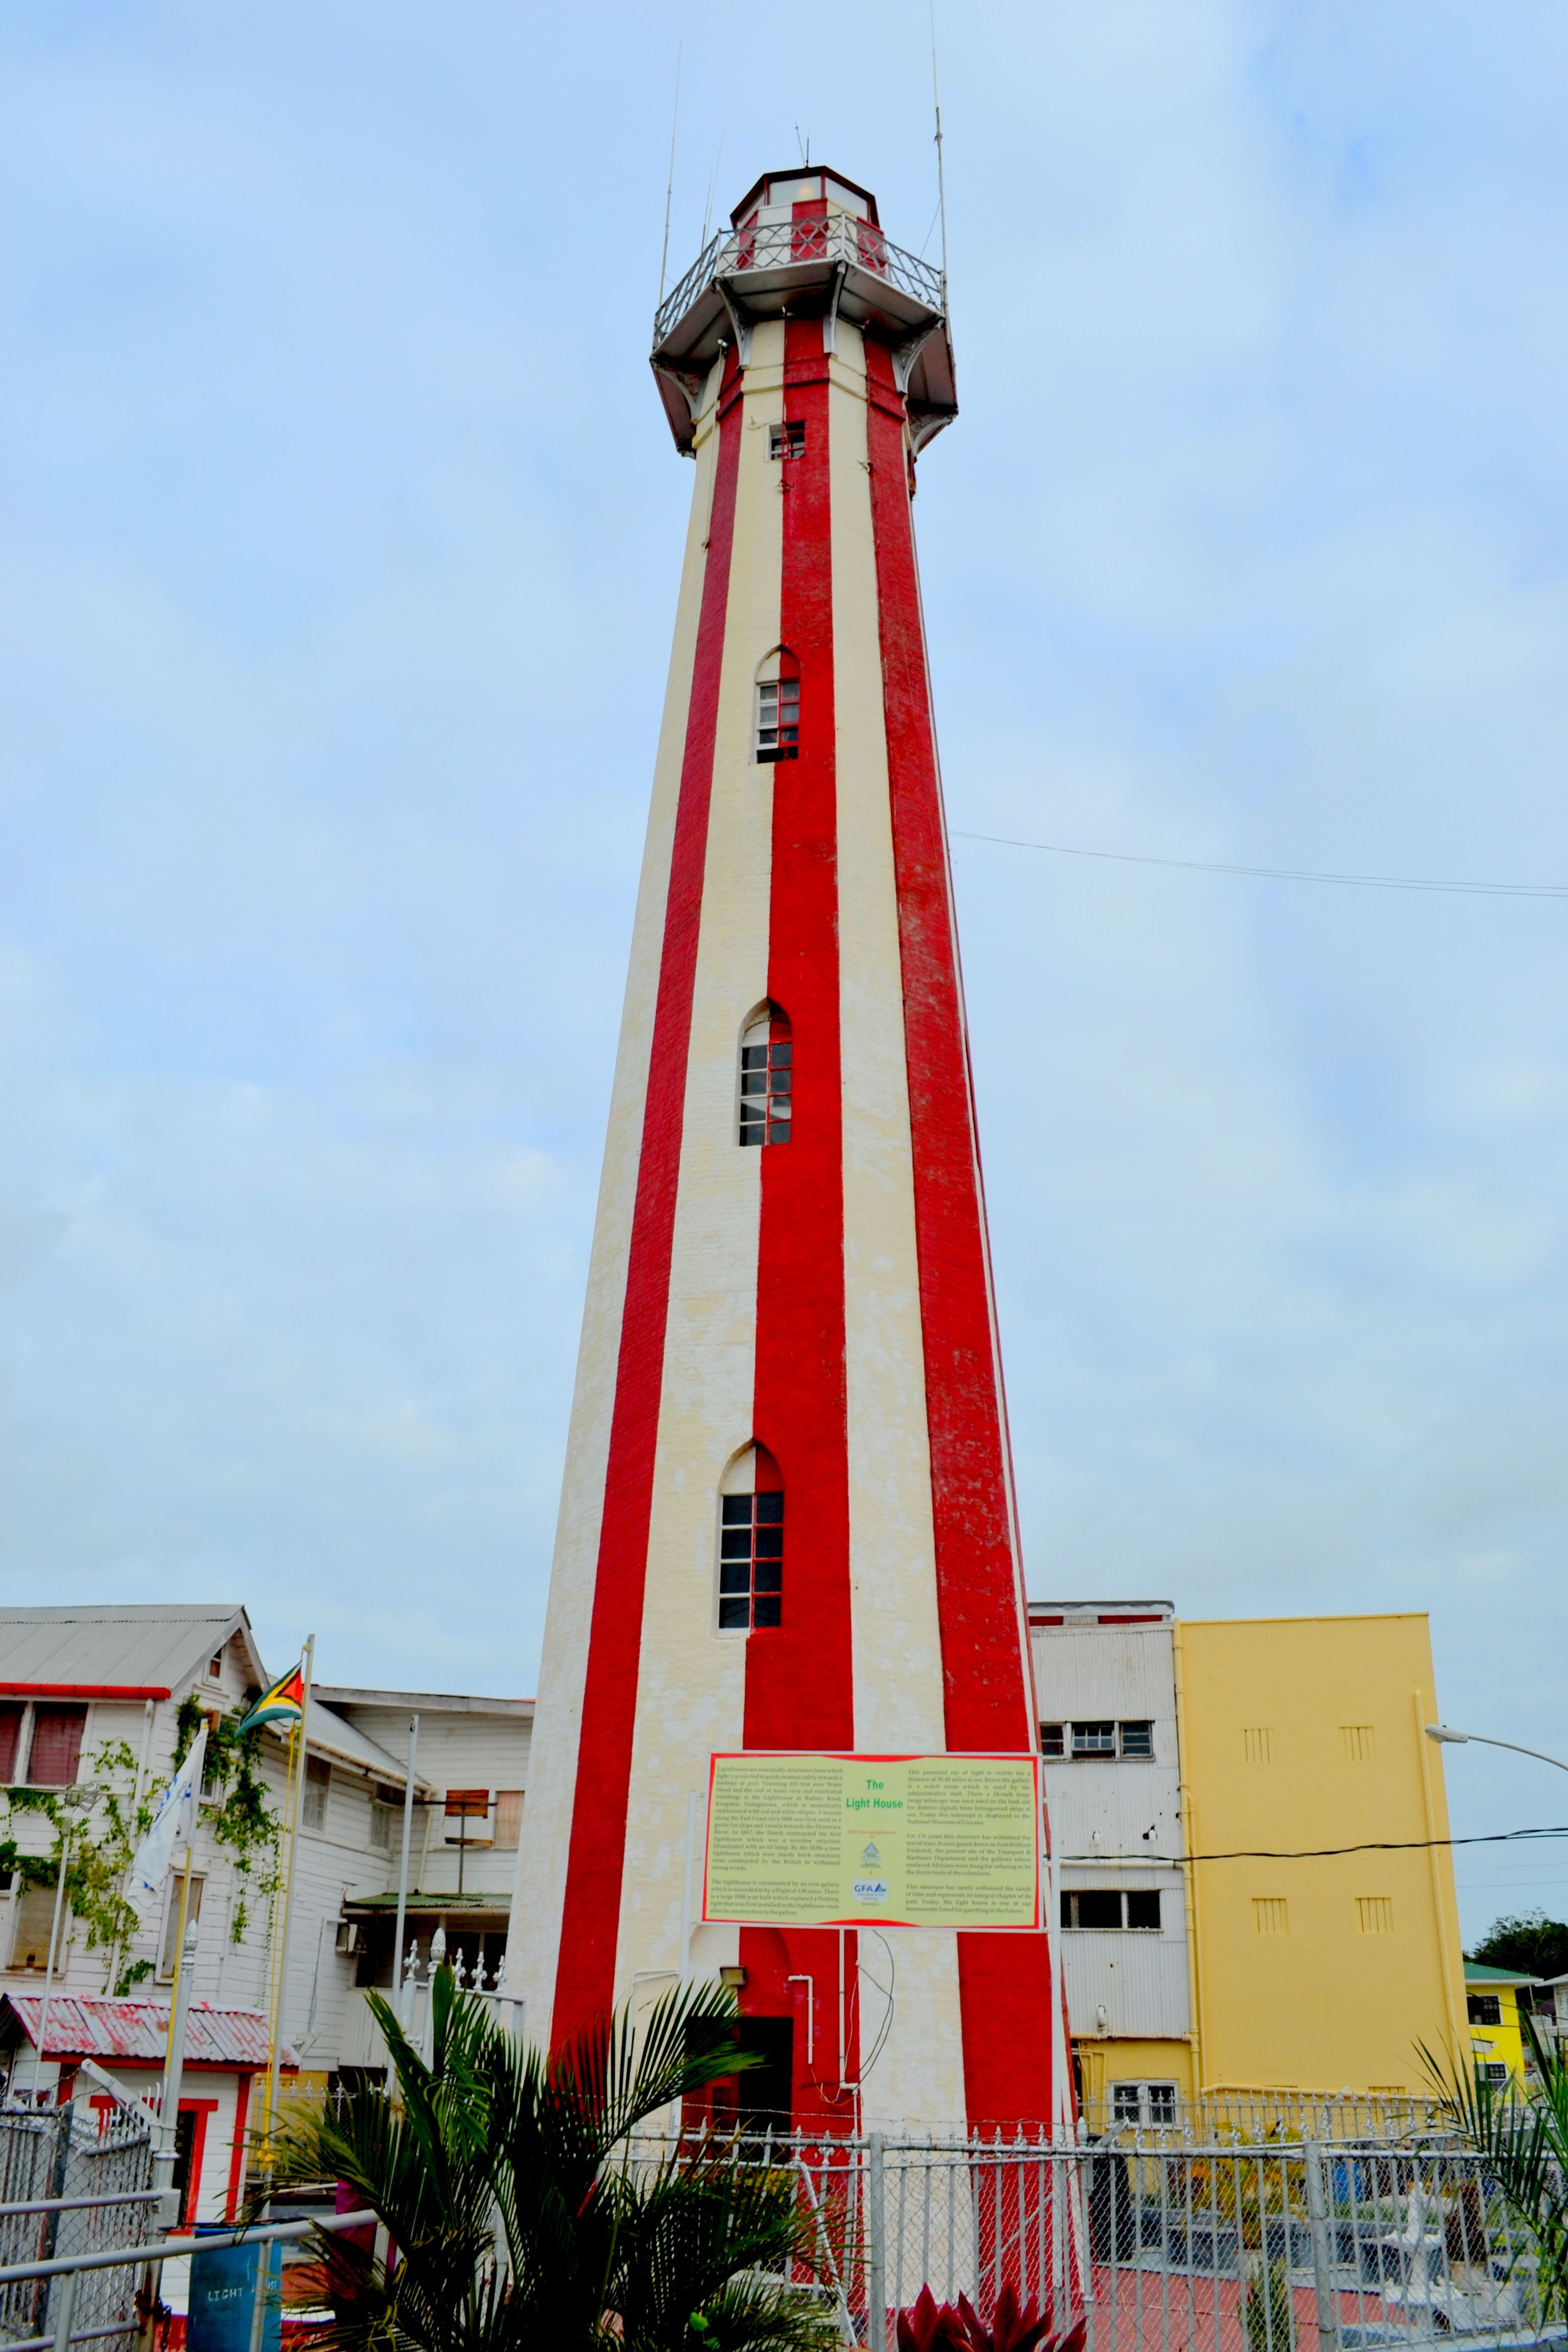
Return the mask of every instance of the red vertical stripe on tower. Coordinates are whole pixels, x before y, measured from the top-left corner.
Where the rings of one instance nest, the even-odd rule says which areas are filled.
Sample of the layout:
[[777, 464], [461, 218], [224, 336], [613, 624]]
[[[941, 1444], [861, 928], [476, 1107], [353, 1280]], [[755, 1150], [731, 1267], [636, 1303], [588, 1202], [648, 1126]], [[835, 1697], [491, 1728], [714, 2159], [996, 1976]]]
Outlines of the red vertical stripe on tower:
[[[884, 700], [901, 960], [946, 1736], [951, 1750], [1030, 1750], [1035, 1738], [1008, 1503], [1006, 1456], [977, 1144], [910, 511], [903, 410], [888, 350], [868, 339], [870, 480], [878, 572]], [[958, 1938], [967, 2102], [972, 2123], [1049, 2119], [1051, 1987], [1045, 1937], [964, 1935]]]
[[[843, 1748], [853, 1744], [844, 1270], [836, 745], [827, 366], [819, 319], [786, 322], [784, 414], [805, 426], [802, 454], [783, 460], [782, 639], [800, 665], [801, 709], [799, 757], [774, 766], [768, 988], [792, 1023], [794, 1106], [791, 1141], [762, 1150], [754, 1404], [755, 1433], [778, 1459], [786, 1492], [783, 1624], [749, 1636], [743, 1739], [750, 1748]], [[786, 1948], [793, 1983], [831, 1984], [839, 1960], [833, 1934], [742, 1932], [747, 2009], [781, 2014], [776, 1951]], [[806, 2036], [795, 2034], [794, 2105], [797, 2118], [835, 2113], [836, 2084], [813, 2080], [805, 2065]]]
[[847, 1746], [853, 1736], [848, 1556], [835, 724], [826, 369], [819, 320], [787, 321], [785, 415], [805, 423], [805, 452], [782, 463], [784, 518], [780, 626], [801, 671], [799, 757], [774, 766], [768, 992], [788, 1015], [793, 1034], [794, 1115], [790, 1142], [763, 1150], [755, 1349], [754, 1432], [779, 1461], [785, 1490], [785, 1560], [782, 1627], [755, 1633], [748, 1642], [744, 1735], [748, 1748]]
[[630, 1769], [693, 991], [700, 924], [719, 688], [723, 649], [742, 421], [732, 352], [726, 362], [712, 506], [675, 826], [628, 1262], [578, 1748], [574, 1798], [554, 1994], [552, 2042], [558, 2046], [613, 2004]]

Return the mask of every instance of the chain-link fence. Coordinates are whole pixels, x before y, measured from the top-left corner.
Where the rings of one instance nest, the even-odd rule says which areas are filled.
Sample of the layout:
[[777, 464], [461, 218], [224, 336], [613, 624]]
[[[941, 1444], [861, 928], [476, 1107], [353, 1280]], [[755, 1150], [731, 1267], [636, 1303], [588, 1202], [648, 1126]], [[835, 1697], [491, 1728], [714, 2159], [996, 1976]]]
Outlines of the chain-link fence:
[[[153, 2158], [150, 2119], [120, 2107], [106, 2114], [68, 2106], [57, 2109], [0, 2113], [0, 2268], [141, 2244], [151, 2231]], [[135, 2271], [132, 2268], [83, 2271], [74, 2292], [71, 2340], [91, 2337], [107, 2345], [134, 2329]], [[54, 2340], [54, 2300], [60, 2295], [61, 2281], [46, 2277], [0, 2284], [0, 2347], [14, 2347]]]
[[1074, 2148], [1027, 2142], [767, 2139], [742, 2144], [746, 2158], [793, 2172], [815, 2243], [815, 2277], [802, 2268], [795, 2284], [833, 2307], [844, 2342], [889, 2352], [898, 2317], [927, 2286], [940, 2304], [964, 2295], [988, 2318], [1004, 2286], [1051, 2313], [1062, 2330], [1082, 2316], [1092, 2352], [1368, 2352], [1379, 2347], [1568, 2346], [1568, 2315], [1547, 2307], [1534, 2255], [1478, 2157], [1452, 2144], [1362, 2140], [1172, 2145], [1169, 2135], [1128, 2132]]

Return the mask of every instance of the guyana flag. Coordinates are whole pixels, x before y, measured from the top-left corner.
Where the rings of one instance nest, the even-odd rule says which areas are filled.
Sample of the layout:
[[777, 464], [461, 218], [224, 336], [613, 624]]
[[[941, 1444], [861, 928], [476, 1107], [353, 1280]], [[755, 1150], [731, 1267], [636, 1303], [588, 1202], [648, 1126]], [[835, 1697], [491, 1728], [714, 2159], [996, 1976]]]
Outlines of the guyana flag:
[[304, 1691], [301, 1662], [291, 1668], [261, 1695], [237, 1728], [237, 1735], [268, 1725], [294, 1726], [303, 1720]]

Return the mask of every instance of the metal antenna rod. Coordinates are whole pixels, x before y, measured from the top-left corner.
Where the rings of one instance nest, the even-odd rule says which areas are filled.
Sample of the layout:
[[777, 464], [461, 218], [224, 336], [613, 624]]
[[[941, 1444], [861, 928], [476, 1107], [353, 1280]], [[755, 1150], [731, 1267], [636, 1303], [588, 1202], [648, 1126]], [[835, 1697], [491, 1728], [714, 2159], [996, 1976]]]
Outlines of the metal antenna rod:
[[662, 305], [666, 283], [672, 201], [673, 179], [679, 115], [679, 104], [683, 44], [679, 44], [671, 136], [667, 183], [667, 195], [660, 268], [658, 303]]
[[931, 0], [930, 10], [933, 102], [935, 125], [934, 141], [936, 150], [939, 194], [939, 213], [941, 227], [942, 274], [945, 297], [947, 272], [947, 243], [942, 131], [938, 76], [934, 0]]
[[722, 129], [718, 151], [709, 185], [700, 251], [705, 251], [708, 244], [713, 201], [721, 158], [725, 134]]

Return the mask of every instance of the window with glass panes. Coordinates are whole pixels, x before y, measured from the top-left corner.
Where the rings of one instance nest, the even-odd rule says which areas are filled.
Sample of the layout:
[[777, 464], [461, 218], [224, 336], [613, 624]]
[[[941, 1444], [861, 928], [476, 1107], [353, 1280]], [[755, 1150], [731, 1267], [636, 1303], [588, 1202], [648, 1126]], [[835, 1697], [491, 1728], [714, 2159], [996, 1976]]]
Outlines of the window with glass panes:
[[782, 1575], [784, 1497], [781, 1490], [746, 1494], [725, 1494], [721, 1497], [719, 1622], [721, 1630], [744, 1630], [779, 1626], [782, 1622]]
[[799, 752], [800, 684], [798, 675], [782, 675], [760, 680], [757, 686], [756, 725], [756, 759], [763, 763], [795, 759]]
[[776, 1017], [752, 1024], [745, 1033], [742, 1045], [738, 1141], [742, 1145], [777, 1144], [790, 1140], [792, 1110], [792, 1047], [788, 1024]]

